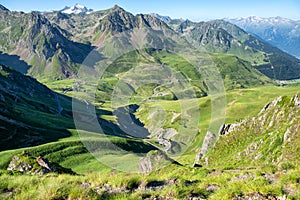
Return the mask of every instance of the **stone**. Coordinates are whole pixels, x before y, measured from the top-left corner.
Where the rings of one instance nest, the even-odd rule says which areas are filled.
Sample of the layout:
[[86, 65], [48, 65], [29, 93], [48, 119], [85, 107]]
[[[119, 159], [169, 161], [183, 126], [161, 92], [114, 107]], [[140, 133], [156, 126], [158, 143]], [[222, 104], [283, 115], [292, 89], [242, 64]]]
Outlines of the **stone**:
[[206, 189], [207, 192], [212, 193], [219, 189], [220, 187], [216, 184], [208, 184], [207, 188]]
[[290, 129], [287, 129], [285, 133], [284, 134], [284, 141], [283, 139], [284, 143], [284, 144], [290, 142], [291, 141], [290, 137], [291, 133]]
[[231, 125], [232, 124], [223, 124], [220, 128], [219, 133], [217, 134], [221, 135], [225, 135], [228, 131]]
[[76, 174], [70, 169], [62, 167], [58, 164], [49, 162], [48, 159], [42, 158], [43, 157], [39, 156], [36, 158], [32, 157], [30, 153], [27, 151], [23, 151], [22, 153], [13, 157], [7, 168], [7, 170], [20, 172], [24, 174], [43, 175], [49, 173], [56, 173], [63, 174], [61, 173]]
[[171, 163], [180, 165], [181, 164], [172, 159], [167, 156], [167, 154], [162, 151], [158, 150], [152, 150], [147, 153], [145, 157], [140, 159], [139, 166], [139, 172], [143, 174], [147, 174], [154, 170], [157, 170], [167, 165], [171, 164]]
[[49, 164], [50, 166], [48, 159], [45, 159], [40, 156], [36, 158], [37, 163], [42, 167], [43, 167], [49, 170], [50, 171], [54, 171], [50, 168]]
[[300, 107], [300, 99], [299, 94], [297, 94], [292, 98], [292, 102], [293, 102], [295, 107]]
[[8, 170], [12, 170], [22, 172], [30, 171], [33, 167], [33, 165], [29, 163], [27, 163], [21, 160], [20, 157], [16, 156], [14, 156], [9, 164], [8, 168], [6, 169]]
[[282, 101], [282, 96], [279, 97], [271, 102], [265, 105], [263, 109], [260, 111], [259, 115], [264, 113], [270, 108], [277, 105], [278, 102]]
[[275, 200], [279, 199], [275, 196], [271, 194], [262, 194], [258, 192], [259, 193], [252, 193], [246, 194], [236, 195], [234, 198], [233, 196], [233, 200]]

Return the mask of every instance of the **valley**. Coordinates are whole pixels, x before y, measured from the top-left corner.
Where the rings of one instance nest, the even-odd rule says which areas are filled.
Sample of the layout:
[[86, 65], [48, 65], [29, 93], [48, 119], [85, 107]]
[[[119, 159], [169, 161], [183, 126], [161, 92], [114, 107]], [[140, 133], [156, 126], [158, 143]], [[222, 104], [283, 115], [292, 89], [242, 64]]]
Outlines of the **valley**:
[[133, 14], [118, 6], [98, 11], [76, 4], [58, 11], [45, 12], [35, 11], [27, 13], [9, 10], [0, 4], [0, 199], [300, 199], [300, 142], [299, 112], [300, 108], [300, 60], [261, 38], [225, 20], [212, 20], [204, 22], [176, 19], [156, 14]]

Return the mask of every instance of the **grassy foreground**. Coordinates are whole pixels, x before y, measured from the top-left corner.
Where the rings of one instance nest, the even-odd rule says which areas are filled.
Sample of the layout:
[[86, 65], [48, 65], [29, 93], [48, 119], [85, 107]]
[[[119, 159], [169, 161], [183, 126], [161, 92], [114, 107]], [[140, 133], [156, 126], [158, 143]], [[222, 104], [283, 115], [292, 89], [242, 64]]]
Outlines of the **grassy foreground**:
[[[199, 126], [200, 131], [192, 145], [184, 155], [177, 159], [184, 166], [171, 165], [147, 175], [121, 172], [111, 169], [94, 158], [85, 148], [81, 142], [76, 130], [70, 130], [71, 136], [58, 141], [34, 147], [25, 148], [36, 156], [40, 155], [69, 168], [81, 175], [62, 175], [50, 174], [46, 176], [26, 175], [13, 175], [5, 170], [12, 156], [24, 149], [20, 149], [0, 152], [0, 167], [1, 171], [0, 182], [0, 199], [142, 199], [158, 197], [162, 199], [186, 199], [197, 197], [204, 199], [231, 199], [250, 194], [260, 195], [265, 198], [274, 196], [279, 197], [285, 196], [289, 199], [300, 199], [300, 166], [291, 165], [275, 166], [271, 164], [266, 164], [259, 166], [234, 167], [229, 165], [219, 166], [208, 166], [201, 168], [192, 168], [193, 159], [201, 146], [202, 140], [211, 120], [210, 105], [210, 97], [206, 97], [198, 99], [201, 115]], [[300, 86], [289, 86], [283, 87], [270, 86], [255, 88], [234, 90], [226, 93], [226, 123], [231, 123], [249, 117], [255, 116], [265, 104], [277, 97], [285, 95], [290, 97], [299, 92]], [[139, 112], [151, 114], [147, 109], [158, 104], [168, 112], [180, 112], [180, 106], [178, 101], [161, 101], [159, 102], [150, 102], [142, 106]], [[126, 140], [112, 137], [111, 139], [123, 147], [132, 148], [136, 146]], [[141, 115], [140, 119], [148, 126], [147, 115]], [[175, 126], [167, 119], [164, 126]], [[121, 154], [118, 159], [132, 159]], [[114, 152], [107, 152], [106, 158], [104, 154], [102, 159], [109, 159], [109, 154]]]

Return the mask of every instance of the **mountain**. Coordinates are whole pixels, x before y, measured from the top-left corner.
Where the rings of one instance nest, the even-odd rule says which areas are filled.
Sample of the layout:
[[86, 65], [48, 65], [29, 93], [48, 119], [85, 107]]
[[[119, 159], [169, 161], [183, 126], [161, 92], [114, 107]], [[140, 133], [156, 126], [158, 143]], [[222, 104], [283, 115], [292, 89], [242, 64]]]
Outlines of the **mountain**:
[[251, 16], [251, 17], [231, 19], [225, 19], [228, 21], [239, 26], [248, 32], [258, 36], [264, 40], [275, 46], [296, 57], [300, 58], [300, 20], [297, 21], [285, 18], [280, 17], [260, 18], [262, 17]]
[[0, 10], [3, 11], [9, 11], [9, 9], [8, 9], [2, 5], [0, 3]]
[[[196, 23], [188, 21], [176, 20], [171, 20], [168, 24], [158, 18], [151, 15], [143, 14], [134, 15], [117, 6], [106, 10], [98, 11], [93, 12], [87, 15], [71, 15], [58, 11], [43, 13], [34, 12], [26, 14], [4, 10], [0, 12], [1, 17], [0, 25], [5, 29], [0, 34], [0, 48], [3, 49], [3, 53], [18, 56], [29, 65], [28, 74], [40, 79], [46, 78], [53, 80], [58, 79], [73, 78], [77, 76], [77, 71], [80, 65], [95, 47], [101, 47], [94, 53], [98, 53], [98, 59], [89, 64], [93, 65], [103, 58], [108, 58], [122, 50], [134, 45], [130, 37], [140, 37], [134, 30], [144, 30], [138, 34], [143, 34], [142, 42], [146, 45], [154, 47], [158, 49], [180, 50], [190, 47], [190, 42], [196, 41], [197, 45], [204, 47], [208, 52], [222, 54], [232, 54], [250, 62], [254, 66], [269, 78], [283, 80], [294, 79], [299, 78], [300, 65], [297, 59], [264, 42], [258, 38], [227, 22], [220, 20]], [[121, 33], [127, 37], [121, 39], [110, 37]], [[147, 53], [141, 56], [145, 57]]]
[[93, 12], [95, 10], [91, 9], [88, 9], [88, 8], [84, 6], [79, 4], [76, 4], [70, 7], [67, 6], [63, 9], [59, 11], [66, 14], [89, 14]]
[[202, 46], [209, 52], [233, 54], [250, 62], [260, 71], [267, 76], [273, 79], [283, 80], [288, 79], [296, 79], [300, 77], [300, 60], [299, 60], [292, 56], [269, 44], [258, 37], [251, 35], [237, 26], [223, 20], [216, 20], [205, 22], [201, 22], [197, 23], [188, 20], [182, 21], [171, 22], [170, 25], [179, 33], [196, 41], [198, 45]]
[[[66, 37], [71, 34], [54, 24], [53, 24], [44, 16], [40, 13], [36, 12], [27, 13], [17, 12], [11, 12], [7, 10], [0, 10], [0, 25], [3, 29], [0, 34], [0, 47], [3, 54], [15, 55], [19, 56], [19, 59], [24, 61], [31, 67], [28, 70], [28, 74], [38, 78], [60, 79], [62, 78], [75, 77], [77, 66], [82, 63], [85, 58], [93, 48], [89, 45], [76, 42], [70, 40]], [[14, 67], [14, 64], [9, 66]]]
[[172, 20], [171, 17], [167, 16], [163, 16], [156, 13], [151, 13], [148, 15], [150, 15], [159, 19], [165, 22], [166, 23], [170, 22]]

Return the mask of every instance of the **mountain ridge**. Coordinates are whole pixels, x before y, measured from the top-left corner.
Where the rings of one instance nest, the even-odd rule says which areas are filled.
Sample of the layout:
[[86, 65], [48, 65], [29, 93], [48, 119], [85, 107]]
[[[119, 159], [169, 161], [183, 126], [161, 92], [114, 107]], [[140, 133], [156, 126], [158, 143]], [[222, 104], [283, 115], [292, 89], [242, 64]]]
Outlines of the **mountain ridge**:
[[299, 50], [300, 44], [299, 40], [300, 36], [300, 20], [293, 20], [285, 18], [279, 17], [262, 18], [262, 17], [251, 16], [251, 17], [240, 18], [232, 19], [227, 19], [225, 20], [237, 25], [241, 27], [247, 31], [260, 37], [271, 44], [298, 58], [300, 57], [300, 52]]
[[92, 9], [90, 9], [85, 6], [81, 5], [77, 3], [75, 5], [71, 6], [66, 6], [61, 10], [58, 11], [66, 14], [89, 14], [95, 11]]
[[[296, 79], [300, 77], [300, 61], [297, 59], [266, 43], [260, 39], [247, 33], [238, 27], [222, 20], [216, 20], [196, 23], [190, 21], [172, 20], [167, 23], [152, 15], [142, 14], [133, 15], [117, 5], [112, 8], [100, 11], [96, 11], [86, 15], [71, 15], [63, 13], [59, 11], [44, 13], [32, 12], [28, 14], [6, 11], [9, 15], [4, 14], [1, 24], [10, 32], [14, 34], [13, 40], [7, 40], [7, 33], [0, 33], [0, 46], [6, 51], [3, 53], [10, 53], [18, 55], [24, 60], [32, 66], [28, 73], [36, 77], [43, 78], [43, 74], [46, 74], [46, 78], [55, 79], [75, 78], [79, 66], [85, 58], [95, 47], [105, 43], [105, 38], [109, 38], [113, 35], [136, 29], [145, 29], [145, 39], [152, 42], [155, 47], [158, 43], [162, 48], [182, 45], [174, 40], [162, 40], [161, 34], [171, 38], [180, 37], [184, 40], [192, 39], [209, 52], [223, 54], [232, 54], [251, 62], [257, 69], [270, 78], [274, 79], [283, 80]], [[106, 42], [105, 47], [98, 51], [99, 55], [114, 50], [116, 46], [121, 45], [116, 43], [124, 43], [124, 41], [112, 41]], [[14, 26], [13, 24], [21, 24], [21, 27]], [[29, 24], [31, 28], [26, 28], [25, 24]]]

